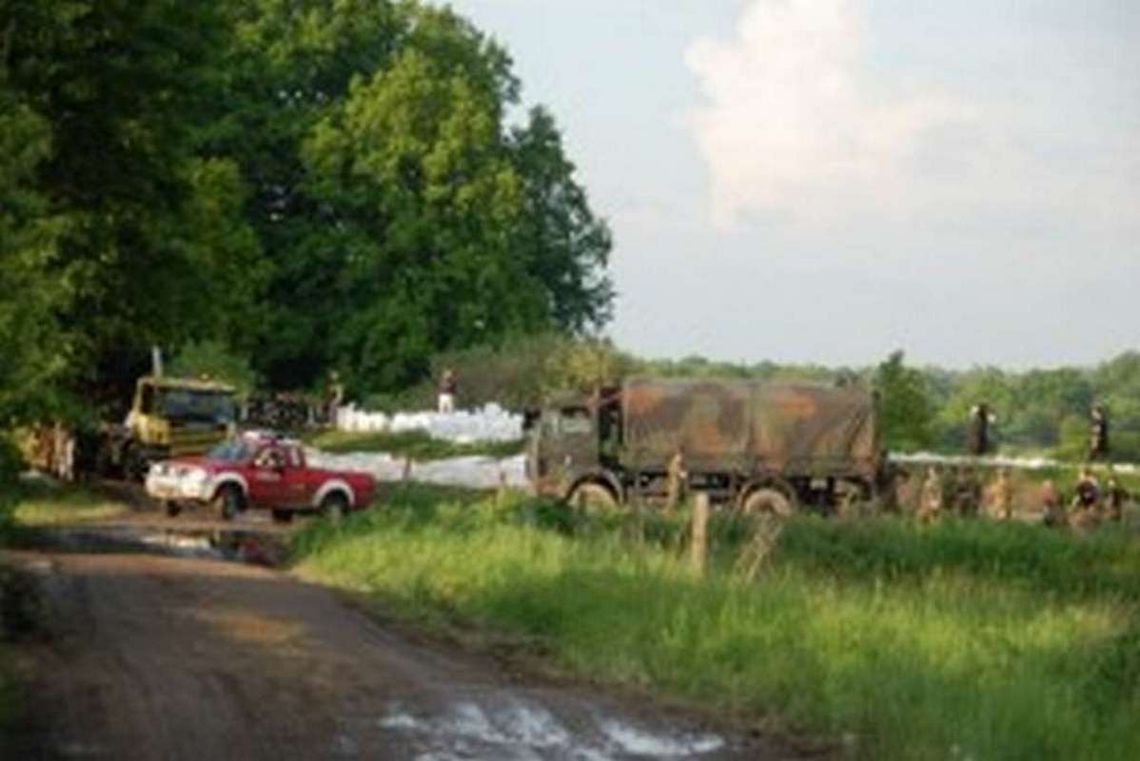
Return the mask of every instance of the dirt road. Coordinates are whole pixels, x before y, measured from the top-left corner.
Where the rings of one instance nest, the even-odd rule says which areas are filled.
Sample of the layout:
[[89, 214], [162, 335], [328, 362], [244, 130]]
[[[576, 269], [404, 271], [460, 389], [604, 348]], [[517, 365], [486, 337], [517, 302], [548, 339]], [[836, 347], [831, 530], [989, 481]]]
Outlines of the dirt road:
[[85, 552], [70, 548], [11, 553], [8, 557], [38, 577], [46, 605], [44, 641], [17, 648], [29, 685], [29, 724], [6, 742], [8, 758], [207, 759], [565, 759], [697, 758], [704, 759], [781, 758], [793, 754], [775, 743], [710, 730], [692, 717], [571, 686], [523, 683], [491, 659], [418, 642], [378, 624], [325, 589], [301, 583], [285, 574], [237, 562], [113, 551]]

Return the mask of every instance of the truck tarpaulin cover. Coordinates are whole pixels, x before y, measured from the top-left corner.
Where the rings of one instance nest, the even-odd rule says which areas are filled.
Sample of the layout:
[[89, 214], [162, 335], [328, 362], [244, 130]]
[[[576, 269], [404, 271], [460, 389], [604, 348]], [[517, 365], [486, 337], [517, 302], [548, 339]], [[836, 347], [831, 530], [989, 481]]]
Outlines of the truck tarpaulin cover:
[[658, 469], [683, 445], [687, 464], [694, 468], [718, 463], [743, 472], [770, 470], [788, 475], [873, 475], [878, 460], [873, 396], [865, 390], [806, 384], [780, 384], [743, 381], [637, 380], [627, 381], [622, 402], [629, 467], [636, 469]]

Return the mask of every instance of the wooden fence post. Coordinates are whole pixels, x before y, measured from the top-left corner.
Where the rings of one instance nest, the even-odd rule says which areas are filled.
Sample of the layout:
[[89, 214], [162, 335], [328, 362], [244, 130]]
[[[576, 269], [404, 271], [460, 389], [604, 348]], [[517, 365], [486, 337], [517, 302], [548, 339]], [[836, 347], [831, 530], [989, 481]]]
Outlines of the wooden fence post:
[[709, 497], [707, 493], [699, 492], [695, 496], [691, 527], [690, 559], [692, 570], [698, 575], [703, 575], [707, 559], [707, 527], [709, 515]]
[[496, 493], [496, 505], [501, 506], [506, 502], [508, 489], [507, 486], [507, 477], [505, 471], [500, 467], [498, 475], [498, 487]]

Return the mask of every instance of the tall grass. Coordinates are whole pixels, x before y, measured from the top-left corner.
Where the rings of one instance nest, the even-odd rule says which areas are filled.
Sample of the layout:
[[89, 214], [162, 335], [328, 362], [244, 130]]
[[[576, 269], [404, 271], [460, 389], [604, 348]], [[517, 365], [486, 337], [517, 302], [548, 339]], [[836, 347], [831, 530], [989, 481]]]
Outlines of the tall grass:
[[427, 622], [458, 621], [534, 643], [568, 671], [645, 687], [793, 731], [853, 737], [857, 755], [867, 758], [1134, 758], [1140, 750], [1140, 549], [1131, 537], [1110, 529], [1086, 540], [1052, 533], [1034, 526], [952, 523], [926, 528], [888, 519], [850, 524], [803, 518], [789, 524], [758, 580], [748, 581], [731, 573], [733, 556], [746, 533], [740, 523], [715, 518], [713, 567], [703, 580], [693, 577], [683, 556], [684, 517], [583, 519], [556, 505], [522, 500], [498, 506], [491, 500], [470, 504], [439, 502], [420, 490], [396, 496], [391, 505], [353, 518], [340, 527], [317, 523], [298, 535], [294, 552], [302, 574], [375, 595], [388, 609]]

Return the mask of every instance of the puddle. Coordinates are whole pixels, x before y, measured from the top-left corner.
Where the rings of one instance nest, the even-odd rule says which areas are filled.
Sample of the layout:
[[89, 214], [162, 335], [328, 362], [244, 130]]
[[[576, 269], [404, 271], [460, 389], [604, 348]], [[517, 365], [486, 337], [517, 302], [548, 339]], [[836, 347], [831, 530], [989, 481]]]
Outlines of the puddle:
[[383, 729], [406, 736], [418, 746], [417, 760], [491, 758], [520, 761], [535, 759], [562, 759], [577, 761], [595, 761], [650, 758], [699, 759], [725, 749], [725, 740], [713, 734], [653, 730], [619, 719], [588, 714], [572, 729], [542, 706], [509, 698], [504, 705], [492, 708], [469, 701], [455, 703], [440, 715], [425, 716], [412, 712], [398, 704], [392, 704], [386, 716], [377, 722]]
[[280, 541], [260, 531], [240, 529], [203, 529], [168, 527], [100, 526], [96, 527], [71, 527], [54, 529], [47, 533], [52, 543], [66, 550], [96, 552], [140, 552], [178, 557], [233, 561], [269, 566], [279, 566], [284, 558], [284, 547]]

